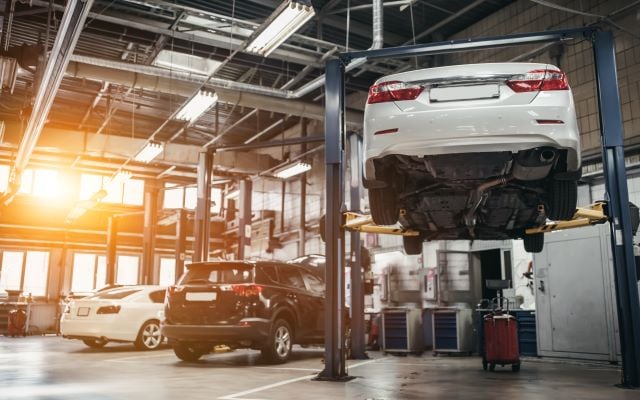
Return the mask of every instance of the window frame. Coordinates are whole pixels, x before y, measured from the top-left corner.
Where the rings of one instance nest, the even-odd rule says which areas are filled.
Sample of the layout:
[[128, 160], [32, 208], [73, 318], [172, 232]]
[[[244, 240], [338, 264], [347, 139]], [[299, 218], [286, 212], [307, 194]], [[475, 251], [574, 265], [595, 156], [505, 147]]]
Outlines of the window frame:
[[[0, 272], [1, 272], [5, 257], [5, 252], [22, 253], [22, 258], [20, 268], [20, 280], [19, 289], [22, 294], [25, 295], [25, 276], [26, 276], [28, 253], [45, 253], [47, 261], [46, 266], [46, 275], [44, 278], [44, 294], [34, 294], [31, 292], [33, 298], [45, 298], [49, 296], [51, 257], [51, 249], [27, 249], [3, 248], [0, 252]], [[3, 287], [1, 290], [7, 291]], [[9, 290], [16, 290], [14, 289], [8, 289]]]

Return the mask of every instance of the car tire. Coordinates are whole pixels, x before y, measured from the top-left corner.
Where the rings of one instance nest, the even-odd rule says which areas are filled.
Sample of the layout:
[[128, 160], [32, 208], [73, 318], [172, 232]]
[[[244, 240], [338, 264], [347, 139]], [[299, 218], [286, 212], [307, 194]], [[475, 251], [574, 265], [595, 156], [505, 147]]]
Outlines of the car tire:
[[83, 343], [87, 346], [91, 348], [103, 348], [108, 342], [107, 340], [99, 339], [82, 339]]
[[544, 233], [537, 233], [533, 234], [524, 236], [523, 239], [525, 251], [532, 253], [539, 253], [543, 250], [544, 244]]
[[422, 253], [422, 249], [424, 240], [422, 236], [403, 236], [403, 244], [404, 250], [407, 255], [418, 255]]
[[190, 343], [178, 342], [173, 344], [173, 349], [175, 354], [180, 360], [188, 362], [195, 362], [199, 360], [203, 355], [208, 353], [208, 351], [204, 350], [204, 346], [200, 345], [196, 343]]
[[293, 342], [293, 332], [288, 322], [283, 319], [278, 319], [273, 324], [265, 346], [261, 350], [263, 357], [270, 363], [278, 364], [286, 362], [291, 355]]
[[549, 183], [547, 188], [548, 200], [548, 204], [547, 217], [552, 220], [556, 221], [561, 220], [570, 220], [575, 213], [577, 202], [577, 182], [569, 180], [558, 180], [552, 179]]
[[134, 345], [138, 350], [154, 350], [158, 348], [163, 342], [163, 338], [160, 332], [160, 326], [159, 321], [155, 320], [151, 320], [144, 323], [139, 332]]
[[369, 203], [372, 218], [375, 224], [380, 225], [393, 225], [398, 221], [399, 213], [399, 208], [394, 191], [390, 188], [386, 188], [382, 189], [368, 189]]

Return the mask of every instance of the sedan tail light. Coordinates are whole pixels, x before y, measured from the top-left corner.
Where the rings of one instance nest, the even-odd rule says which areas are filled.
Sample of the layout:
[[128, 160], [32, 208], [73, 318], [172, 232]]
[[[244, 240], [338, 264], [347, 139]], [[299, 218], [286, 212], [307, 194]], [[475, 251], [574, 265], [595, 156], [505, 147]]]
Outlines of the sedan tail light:
[[369, 104], [407, 100], [413, 100], [417, 98], [423, 90], [423, 86], [397, 81], [390, 81], [377, 84], [370, 87], [367, 103]]
[[238, 296], [245, 297], [249, 297], [258, 296], [262, 291], [263, 287], [259, 285], [251, 284], [236, 284], [232, 285], [233, 292]]
[[525, 74], [514, 77], [506, 82], [509, 87], [515, 92], [549, 91], [554, 90], [568, 90], [569, 86], [566, 74], [559, 70], [532, 70]]
[[99, 314], [116, 314], [120, 312], [121, 306], [119, 305], [111, 305], [109, 306], [103, 306], [98, 309], [96, 313]]

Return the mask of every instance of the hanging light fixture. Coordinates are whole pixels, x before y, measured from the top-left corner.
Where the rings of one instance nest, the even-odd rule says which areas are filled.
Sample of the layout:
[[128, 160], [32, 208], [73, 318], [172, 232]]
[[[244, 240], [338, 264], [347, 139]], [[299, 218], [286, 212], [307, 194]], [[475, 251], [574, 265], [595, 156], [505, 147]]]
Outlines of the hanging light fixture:
[[200, 90], [199, 92], [183, 105], [176, 115], [176, 119], [192, 122], [196, 121], [199, 117], [216, 103], [218, 99], [218, 95], [212, 91], [204, 90]]
[[266, 57], [272, 52], [315, 15], [315, 10], [309, 1], [300, 1], [286, 0], [270, 15], [264, 23], [252, 36], [249, 40], [249, 44], [245, 49], [249, 52], [259, 54]]
[[164, 148], [163, 144], [159, 142], [149, 141], [137, 154], [134, 158], [135, 161], [147, 163], [154, 159], [156, 157], [162, 152]]
[[311, 170], [311, 165], [300, 161], [296, 161], [298, 162], [288, 164], [275, 170], [274, 173], [275, 176], [281, 179], [287, 179], [292, 177], [306, 172]]

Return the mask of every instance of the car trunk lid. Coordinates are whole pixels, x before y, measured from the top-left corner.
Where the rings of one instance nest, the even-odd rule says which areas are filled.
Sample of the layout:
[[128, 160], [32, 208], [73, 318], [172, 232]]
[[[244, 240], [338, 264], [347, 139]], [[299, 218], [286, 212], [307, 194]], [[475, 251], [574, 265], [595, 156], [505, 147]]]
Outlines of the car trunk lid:
[[254, 284], [254, 272], [252, 264], [236, 262], [220, 262], [218, 263], [208, 263], [192, 264], [180, 280], [177, 285], [169, 287], [167, 292], [166, 317], [174, 323], [203, 325], [212, 324], [231, 324], [235, 323], [244, 316], [247, 302], [259, 295], [261, 287]]
[[[391, 75], [378, 80], [370, 90], [369, 103], [372, 104], [372, 92], [379, 91], [380, 102], [391, 101], [404, 112], [435, 111], [464, 107], [471, 108], [526, 105], [533, 101], [543, 86], [536, 85], [551, 76], [546, 71], [558, 71], [566, 79], [562, 73], [552, 65], [536, 63], [487, 63], [431, 68]], [[390, 95], [382, 92], [396, 92]]]

